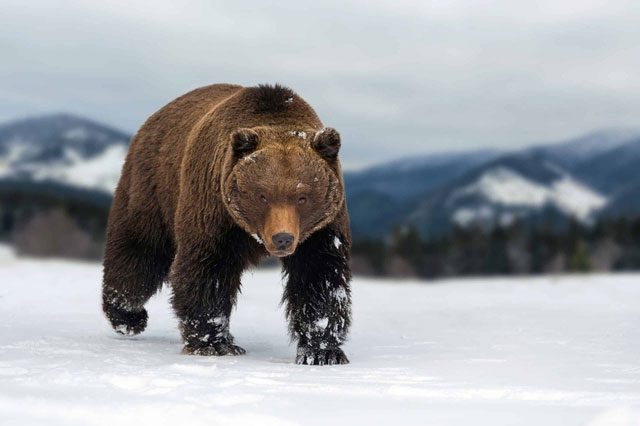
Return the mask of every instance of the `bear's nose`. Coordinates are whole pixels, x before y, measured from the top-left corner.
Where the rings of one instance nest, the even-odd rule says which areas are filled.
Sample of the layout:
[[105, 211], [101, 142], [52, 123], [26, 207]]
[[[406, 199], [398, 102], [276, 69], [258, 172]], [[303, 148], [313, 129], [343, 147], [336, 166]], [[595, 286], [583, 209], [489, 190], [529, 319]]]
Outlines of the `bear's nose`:
[[292, 245], [294, 238], [293, 234], [285, 233], [278, 233], [272, 236], [272, 241], [275, 246], [277, 250], [284, 250], [288, 248]]

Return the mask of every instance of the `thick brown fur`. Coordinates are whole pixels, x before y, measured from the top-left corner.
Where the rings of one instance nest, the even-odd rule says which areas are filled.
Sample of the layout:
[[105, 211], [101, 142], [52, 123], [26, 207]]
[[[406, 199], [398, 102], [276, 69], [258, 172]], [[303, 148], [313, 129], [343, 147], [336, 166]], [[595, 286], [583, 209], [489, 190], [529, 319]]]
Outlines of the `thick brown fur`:
[[176, 99], [151, 116], [133, 138], [110, 213], [104, 262], [103, 309], [115, 330], [124, 334], [136, 334], [144, 330], [148, 318], [143, 304], [167, 281], [171, 283], [173, 307], [179, 319], [186, 353], [208, 355], [241, 354], [245, 351], [235, 344], [229, 329], [229, 318], [239, 290], [241, 273], [269, 253], [281, 257], [287, 280], [284, 297], [292, 337], [298, 341], [297, 362], [307, 364], [331, 364], [348, 362], [340, 347], [346, 338], [350, 323], [349, 256], [351, 242], [339, 159], [340, 137], [336, 130], [325, 128], [313, 109], [288, 87], [264, 85], [246, 88], [237, 85], [219, 84], [196, 89]]

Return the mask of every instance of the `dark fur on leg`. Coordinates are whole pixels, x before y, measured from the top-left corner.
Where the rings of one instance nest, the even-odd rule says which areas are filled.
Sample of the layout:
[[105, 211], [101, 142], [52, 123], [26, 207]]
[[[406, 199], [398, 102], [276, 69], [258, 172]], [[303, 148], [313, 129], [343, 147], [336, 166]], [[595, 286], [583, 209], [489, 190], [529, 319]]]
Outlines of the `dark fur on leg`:
[[234, 344], [234, 339], [229, 330], [229, 318], [222, 315], [206, 314], [196, 319], [191, 318], [181, 322], [180, 327], [185, 343], [182, 354], [203, 355], [240, 355], [246, 353], [244, 349]]
[[244, 349], [234, 344], [234, 339], [229, 330], [229, 318], [240, 288], [240, 276], [249, 263], [257, 262], [261, 248], [243, 231], [235, 227], [213, 243], [207, 240], [198, 243], [190, 242], [190, 246], [179, 249], [174, 265], [171, 279], [173, 290], [172, 304], [176, 313], [180, 320], [180, 328], [184, 343], [183, 353], [199, 355], [238, 355], [246, 353]]
[[322, 365], [327, 364], [345, 364], [349, 361], [340, 347], [346, 339], [351, 321], [351, 304], [349, 283], [351, 276], [348, 259], [349, 253], [349, 238], [344, 236], [334, 229], [328, 227], [312, 235], [300, 246], [292, 256], [283, 259], [283, 264], [287, 279], [287, 283], [283, 300], [286, 304], [286, 313], [290, 323], [290, 331], [292, 338], [298, 341], [298, 345], [296, 362], [300, 364]]
[[143, 306], [153, 294], [159, 290], [168, 272], [173, 254], [172, 244], [167, 240], [145, 241], [132, 235], [119, 232], [117, 233], [108, 233], [104, 261], [104, 273], [102, 301], [103, 311], [116, 332], [126, 335], [135, 335], [141, 333], [146, 328], [148, 316]]

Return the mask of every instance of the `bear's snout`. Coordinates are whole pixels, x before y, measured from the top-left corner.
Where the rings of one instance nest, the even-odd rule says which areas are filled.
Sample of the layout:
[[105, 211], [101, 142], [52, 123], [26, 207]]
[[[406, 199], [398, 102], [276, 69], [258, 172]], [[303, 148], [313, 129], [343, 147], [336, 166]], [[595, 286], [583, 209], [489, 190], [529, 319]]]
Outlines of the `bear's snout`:
[[279, 257], [288, 256], [294, 252], [299, 239], [299, 217], [295, 206], [289, 205], [275, 205], [270, 207], [269, 211], [267, 215], [263, 233], [265, 242], [265, 247], [271, 254]]

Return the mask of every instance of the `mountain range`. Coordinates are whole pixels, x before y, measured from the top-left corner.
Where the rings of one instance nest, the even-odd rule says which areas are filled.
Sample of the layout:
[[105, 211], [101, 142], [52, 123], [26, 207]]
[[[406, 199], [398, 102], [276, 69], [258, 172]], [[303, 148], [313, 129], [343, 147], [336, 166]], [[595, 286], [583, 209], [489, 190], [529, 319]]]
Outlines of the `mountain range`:
[[[395, 226], [413, 226], [424, 236], [437, 236], [448, 232], [454, 225], [465, 227], [475, 225], [490, 227], [519, 220], [528, 223], [561, 226], [573, 218], [587, 225], [602, 217], [634, 216], [640, 213], [640, 129], [607, 129], [597, 131], [571, 140], [512, 151], [482, 150], [421, 156], [396, 160], [360, 171], [345, 173], [347, 199], [354, 237], [383, 237]], [[0, 192], [21, 190], [71, 194], [77, 199], [98, 200], [105, 206], [115, 188], [131, 135], [91, 120], [67, 114], [57, 114], [11, 122], [0, 126]]]
[[640, 130], [608, 129], [598, 131], [567, 141], [539, 145], [514, 151], [501, 151], [489, 150], [427, 156], [421, 159], [402, 160], [345, 175], [352, 229], [356, 237], [386, 235], [390, 227], [411, 225], [427, 236], [437, 236], [448, 232], [454, 225], [463, 226], [480, 225], [488, 227], [518, 220], [533, 224], [549, 224], [553, 226], [562, 226], [572, 219], [588, 224], [602, 217], [635, 216], [640, 214]]
[[66, 114], [56, 114], [47, 116], [20, 120], [0, 126], [0, 181], [14, 181], [35, 186], [54, 184], [111, 194], [115, 189], [131, 135], [93, 121]]

